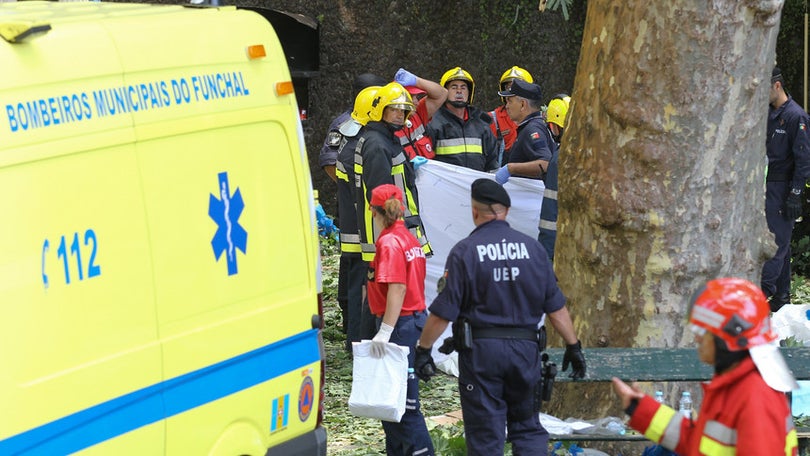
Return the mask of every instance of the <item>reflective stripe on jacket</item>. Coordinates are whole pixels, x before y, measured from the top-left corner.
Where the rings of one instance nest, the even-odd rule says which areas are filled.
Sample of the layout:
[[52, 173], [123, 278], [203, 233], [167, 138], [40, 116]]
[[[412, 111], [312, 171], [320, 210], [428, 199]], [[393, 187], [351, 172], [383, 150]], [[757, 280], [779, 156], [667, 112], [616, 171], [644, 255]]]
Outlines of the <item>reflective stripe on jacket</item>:
[[338, 208], [338, 218], [340, 226], [340, 248], [342, 254], [360, 254], [361, 250], [360, 239], [357, 223], [357, 216], [355, 208], [354, 151], [358, 142], [359, 134], [351, 138], [343, 137], [338, 152], [338, 156], [336, 164], [336, 176]]
[[435, 159], [443, 162], [480, 171], [488, 171], [498, 168], [498, 146], [490, 128], [491, 119], [489, 115], [474, 107], [468, 107], [468, 118], [463, 120], [442, 106], [434, 115], [427, 128], [428, 136], [432, 138], [434, 150], [436, 155]]

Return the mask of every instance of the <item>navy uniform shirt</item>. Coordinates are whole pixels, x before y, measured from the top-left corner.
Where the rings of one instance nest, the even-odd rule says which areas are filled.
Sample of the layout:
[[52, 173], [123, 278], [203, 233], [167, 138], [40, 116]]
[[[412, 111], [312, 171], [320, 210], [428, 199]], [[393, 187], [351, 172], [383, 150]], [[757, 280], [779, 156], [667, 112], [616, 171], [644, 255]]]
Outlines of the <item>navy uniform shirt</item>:
[[458, 317], [468, 318], [474, 328], [498, 326], [536, 328], [543, 314], [558, 311], [565, 305], [565, 298], [558, 286], [551, 264], [545, 251], [538, 241], [512, 228], [504, 221], [494, 220], [480, 225], [466, 238], [457, 243], [450, 252], [446, 263], [444, 276], [439, 280], [439, 293], [430, 306], [430, 312], [448, 321], [456, 321]]
[[790, 97], [783, 105], [776, 109], [770, 108], [767, 129], [766, 146], [768, 161], [768, 180], [789, 182], [792, 189], [803, 189], [806, 181], [810, 178], [810, 134], [808, 134], [808, 114]]
[[546, 123], [542, 118], [540, 111], [528, 115], [518, 126], [518, 136], [509, 154], [509, 163], [523, 163], [538, 160], [543, 160], [550, 161], [556, 146]]
[[335, 166], [338, 159], [338, 153], [341, 142], [342, 136], [339, 130], [340, 126], [351, 118], [351, 109], [342, 113], [335, 118], [334, 118], [329, 127], [329, 129], [319, 154], [319, 167], [331, 166]]

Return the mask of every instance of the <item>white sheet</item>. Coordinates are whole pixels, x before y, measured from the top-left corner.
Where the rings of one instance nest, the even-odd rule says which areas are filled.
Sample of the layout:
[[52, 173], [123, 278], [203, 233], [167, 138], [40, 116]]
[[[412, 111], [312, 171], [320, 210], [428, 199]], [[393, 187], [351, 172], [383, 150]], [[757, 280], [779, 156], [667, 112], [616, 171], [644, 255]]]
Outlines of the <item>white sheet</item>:
[[[425, 293], [428, 308], [437, 295], [437, 281], [443, 275], [445, 263], [450, 250], [457, 242], [468, 236], [475, 227], [472, 221], [470, 201], [470, 187], [473, 181], [482, 177], [493, 179], [495, 175], [431, 160], [417, 170], [416, 186], [418, 190], [421, 217], [434, 252], [433, 256], [427, 260], [427, 267]], [[510, 196], [512, 204], [507, 219], [512, 227], [536, 239], [538, 234], [538, 223], [544, 188], [543, 181], [512, 177], [504, 186]], [[445, 337], [449, 337], [451, 333], [449, 327], [434, 345], [433, 357], [438, 367], [451, 375], [458, 375], [455, 352], [451, 357], [436, 352]]]

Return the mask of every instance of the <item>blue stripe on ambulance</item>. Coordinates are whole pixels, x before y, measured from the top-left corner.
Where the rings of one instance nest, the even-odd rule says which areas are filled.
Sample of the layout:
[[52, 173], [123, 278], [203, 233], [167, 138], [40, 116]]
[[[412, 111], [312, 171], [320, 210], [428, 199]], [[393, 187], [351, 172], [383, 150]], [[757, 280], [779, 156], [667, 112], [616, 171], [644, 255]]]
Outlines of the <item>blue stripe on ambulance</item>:
[[144, 426], [186, 411], [267, 381], [320, 360], [318, 331], [313, 329], [221, 362], [127, 394], [64, 417], [0, 441], [0, 454], [65, 454], [72, 453]]

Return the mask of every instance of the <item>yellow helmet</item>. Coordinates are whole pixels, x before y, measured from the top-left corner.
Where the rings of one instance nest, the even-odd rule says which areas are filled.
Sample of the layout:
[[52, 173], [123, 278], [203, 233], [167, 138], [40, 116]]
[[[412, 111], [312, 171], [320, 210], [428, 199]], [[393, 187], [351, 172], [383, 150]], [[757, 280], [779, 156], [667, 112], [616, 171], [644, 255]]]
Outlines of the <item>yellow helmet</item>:
[[386, 107], [390, 107], [398, 109], [402, 109], [406, 111], [406, 120], [415, 109], [411, 96], [403, 86], [396, 82], [392, 82], [378, 89], [371, 102], [371, 108], [369, 114], [369, 120], [374, 121], [381, 121], [383, 117], [383, 112]]
[[561, 98], [555, 98], [550, 101], [547, 108], [546, 115], [547, 122], [555, 124], [561, 128], [565, 128], [567, 113], [570, 103], [570, 96], [566, 96]]
[[505, 90], [504, 83], [519, 79], [529, 83], [533, 83], [533, 78], [531, 74], [526, 70], [517, 66], [514, 66], [504, 72], [500, 79], [500, 86], [501, 90]]
[[470, 94], [467, 103], [472, 104], [474, 93], [474, 88], [475, 84], [471, 74], [460, 67], [456, 67], [445, 72], [440, 80], [440, 84], [444, 87], [451, 81], [459, 80], [466, 81], [469, 86], [469, 90]]
[[366, 125], [369, 119], [369, 114], [372, 107], [372, 102], [377, 92], [382, 87], [378, 86], [371, 86], [363, 89], [359, 92], [355, 99], [354, 106], [351, 116], [355, 121], [362, 125]]

